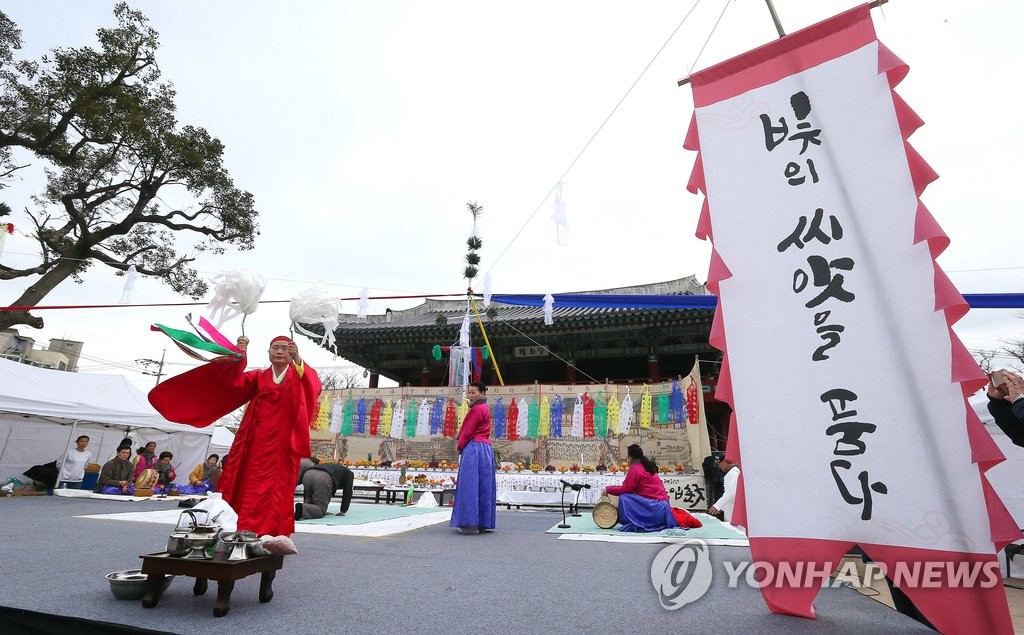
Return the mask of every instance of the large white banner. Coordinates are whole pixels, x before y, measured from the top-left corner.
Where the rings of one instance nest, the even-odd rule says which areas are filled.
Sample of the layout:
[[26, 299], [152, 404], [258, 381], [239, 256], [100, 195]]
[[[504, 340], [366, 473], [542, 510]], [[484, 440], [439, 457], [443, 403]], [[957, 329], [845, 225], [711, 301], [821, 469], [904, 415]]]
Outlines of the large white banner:
[[[944, 313], [935, 311], [934, 265], [926, 243], [913, 244], [918, 202], [886, 77], [878, 73], [877, 42], [804, 72], [696, 111], [716, 249], [733, 276], [721, 282], [719, 295], [730, 356], [735, 414], [742, 427], [740, 439], [750, 535], [851, 539], [886, 544], [984, 552], [993, 550], [987, 522], [962, 523], [953, 519], [987, 517], [978, 469], [971, 461], [961, 386], [951, 383], [951, 345]], [[774, 513], [781, 488], [803, 513]], [[785, 445], [772, 447], [781, 426], [788, 430]], [[784, 377], [789, 388], [781, 400], [776, 377]]]
[[[944, 573], [928, 584], [902, 580], [897, 584], [942, 632], [1012, 632], [1002, 589], [965, 585], [953, 570], [995, 568], [995, 545], [1021, 536], [982, 474], [1002, 457], [963, 398], [984, 384], [984, 377], [950, 329], [966, 305], [933, 260], [948, 242], [918, 197], [935, 175], [905, 140], [922, 122], [892, 90], [907, 68], [876, 39], [866, 5], [691, 76], [696, 110], [686, 147], [700, 150], [689, 187], [707, 195], [697, 234], [714, 242], [707, 287], [720, 296], [711, 342], [726, 352], [717, 396], [733, 405], [728, 452], [742, 468], [734, 521], [747, 527], [754, 560], [831, 567], [855, 544], [892, 572], [903, 565], [941, 565]], [[771, 610], [813, 618], [811, 601], [820, 585], [794, 580], [761, 588]]]

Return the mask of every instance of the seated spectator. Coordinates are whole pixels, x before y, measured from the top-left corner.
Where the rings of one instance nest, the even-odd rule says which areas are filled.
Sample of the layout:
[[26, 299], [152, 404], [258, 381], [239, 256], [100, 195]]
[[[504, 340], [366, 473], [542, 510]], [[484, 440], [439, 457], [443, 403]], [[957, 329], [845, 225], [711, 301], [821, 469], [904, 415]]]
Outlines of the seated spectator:
[[204, 494], [215, 489], [217, 480], [221, 472], [219, 461], [219, 455], [215, 454], [211, 454], [206, 461], [196, 466], [189, 475], [189, 484], [178, 488], [181, 494], [190, 495], [195, 495]]
[[636, 444], [628, 446], [627, 453], [630, 466], [622, 486], [607, 486], [604, 490], [606, 494], [618, 496], [618, 512], [621, 531], [640, 532], [655, 532], [679, 526], [670, 504], [668, 494], [658, 474], [658, 466], [653, 460], [645, 456], [641, 447]]
[[[110, 457], [110, 459], [116, 458], [118, 450], [122, 447], [128, 447], [130, 452], [133, 445], [133, 441], [130, 437], [126, 436], [120, 442], [116, 447], [115, 450]], [[134, 456], [132, 458], [133, 467], [134, 469]], [[97, 461], [100, 459], [97, 457]]]
[[86, 435], [80, 435], [76, 441], [76, 446], [60, 457], [57, 462], [57, 466], [60, 470], [57, 487], [63, 487], [71, 489], [81, 489], [86, 467], [93, 461], [93, 453], [85, 448], [89, 445], [90, 438]]
[[299, 479], [298, 483], [303, 485], [303, 503], [295, 503], [295, 520], [323, 518], [327, 513], [327, 508], [336, 490], [340, 488], [343, 490], [341, 506], [338, 516], [344, 516], [349, 509], [352, 497], [354, 475], [347, 467], [333, 463], [321, 463], [315, 458], [305, 458], [300, 461]]
[[171, 463], [173, 455], [170, 451], [165, 451], [160, 453], [159, 457], [154, 468], [156, 470], [158, 477], [154, 490], [165, 494], [173, 485], [173, 483], [176, 478], [176, 472]]
[[144, 469], [156, 469], [156, 464], [158, 460], [155, 453], [156, 447], [156, 442], [149, 442], [143, 447], [138, 448], [134, 462], [135, 468], [134, 473], [134, 477], [138, 477]]
[[129, 494], [132, 484], [133, 467], [130, 460], [131, 448], [127, 446], [120, 446], [117, 451], [116, 456], [105, 464], [102, 468], [95, 491], [104, 494]]

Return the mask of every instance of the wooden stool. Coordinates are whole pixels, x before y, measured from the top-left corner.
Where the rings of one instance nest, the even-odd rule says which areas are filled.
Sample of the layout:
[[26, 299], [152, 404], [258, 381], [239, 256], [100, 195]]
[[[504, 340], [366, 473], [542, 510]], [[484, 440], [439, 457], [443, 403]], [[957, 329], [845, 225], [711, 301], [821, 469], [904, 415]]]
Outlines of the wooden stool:
[[181, 575], [195, 578], [193, 592], [196, 596], [205, 594], [208, 587], [208, 580], [218, 581], [218, 596], [212, 612], [215, 617], [221, 617], [227, 614], [230, 608], [230, 596], [236, 581], [256, 573], [261, 573], [259, 596], [260, 602], [270, 602], [273, 596], [272, 584], [277, 571], [283, 568], [283, 556], [279, 555], [257, 556], [244, 560], [225, 561], [225, 553], [218, 553], [213, 560], [189, 559], [170, 556], [166, 552], [140, 555], [143, 562], [141, 571], [148, 576], [146, 594], [141, 601], [144, 608], [152, 608], [156, 606], [162, 593], [163, 580], [166, 575]]

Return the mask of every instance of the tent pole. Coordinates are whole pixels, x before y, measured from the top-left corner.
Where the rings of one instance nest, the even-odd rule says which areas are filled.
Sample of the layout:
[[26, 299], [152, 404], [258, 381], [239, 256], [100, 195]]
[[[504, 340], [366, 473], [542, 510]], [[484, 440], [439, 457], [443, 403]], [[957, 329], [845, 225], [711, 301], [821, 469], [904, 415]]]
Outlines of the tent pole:
[[0, 449], [0, 464], [2, 464], [4, 455], [9, 439], [13, 426], [8, 428], [7, 433], [4, 439], [3, 445]]

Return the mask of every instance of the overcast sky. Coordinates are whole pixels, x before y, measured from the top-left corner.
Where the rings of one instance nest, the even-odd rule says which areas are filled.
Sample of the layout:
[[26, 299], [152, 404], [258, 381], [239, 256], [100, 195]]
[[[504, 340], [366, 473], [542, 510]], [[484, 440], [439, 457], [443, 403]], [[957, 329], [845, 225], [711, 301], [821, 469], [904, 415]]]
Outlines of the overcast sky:
[[[367, 286], [372, 295], [462, 292], [464, 244], [472, 226], [465, 202], [483, 204], [481, 274], [491, 272], [495, 293], [539, 293], [590, 290], [695, 276], [705, 281], [711, 245], [693, 237], [702, 198], [684, 191], [695, 155], [681, 147], [692, 113], [692, 94], [677, 79], [772, 40], [776, 32], [763, 0], [703, 0], [684, 22], [694, 3], [657, 1], [453, 2], [197, 1], [135, 2], [161, 34], [158, 60], [164, 79], [176, 86], [179, 123], [203, 126], [226, 144], [225, 163], [238, 186], [255, 194], [262, 232], [253, 251], [196, 261], [207, 276], [232, 267], [258, 271], [269, 280], [264, 300], [286, 300], [315, 284], [348, 298]], [[880, 40], [911, 66], [898, 91], [926, 122], [910, 141], [941, 176], [922, 197], [953, 243], [939, 261], [962, 293], [1020, 291], [1024, 277], [1015, 185], [1020, 179], [1024, 138], [1018, 83], [1024, 47], [1020, 33], [1024, 4], [1011, 0], [971, 4], [948, 1], [895, 0], [871, 12]], [[165, 357], [172, 375], [193, 363], [147, 327], [153, 321], [184, 328], [186, 307], [43, 311], [44, 330], [20, 329], [44, 343], [52, 336], [86, 341], [83, 372], [123, 372], [143, 389], [153, 385], [132, 360]], [[115, 25], [111, 2], [8, 0], [3, 8], [23, 31], [22, 57], [36, 59], [52, 47], [94, 44], [96, 27]], [[992, 347], [1023, 330], [1017, 311], [972, 310], [956, 329], [968, 348]], [[124, 282], [105, 267], [93, 266], [80, 286], [68, 281], [44, 299], [44, 304], [115, 304]], [[858, 4], [850, 1], [775, 0], [782, 26], [790, 33]], [[287, 303], [264, 305], [246, 322], [257, 349], [289, 326]], [[555, 245], [549, 193], [563, 176], [571, 237], [568, 247]], [[42, 180], [26, 169], [20, 182], [0, 194], [15, 210], [19, 231], [29, 227], [21, 211]], [[35, 264], [33, 243], [20, 232], [6, 241], [2, 262], [17, 267]], [[131, 299], [136, 303], [188, 301], [154, 280], [139, 280]], [[348, 365], [300, 338], [305, 356], [318, 367]], [[10, 303], [26, 285], [23, 280], [0, 283], [0, 302]], [[420, 301], [374, 301], [371, 312], [410, 307]], [[634, 87], [595, 138], [595, 133], [634, 83]], [[237, 320], [223, 329], [232, 338], [240, 332]], [[356, 301], [347, 301], [342, 312], [356, 313]]]

